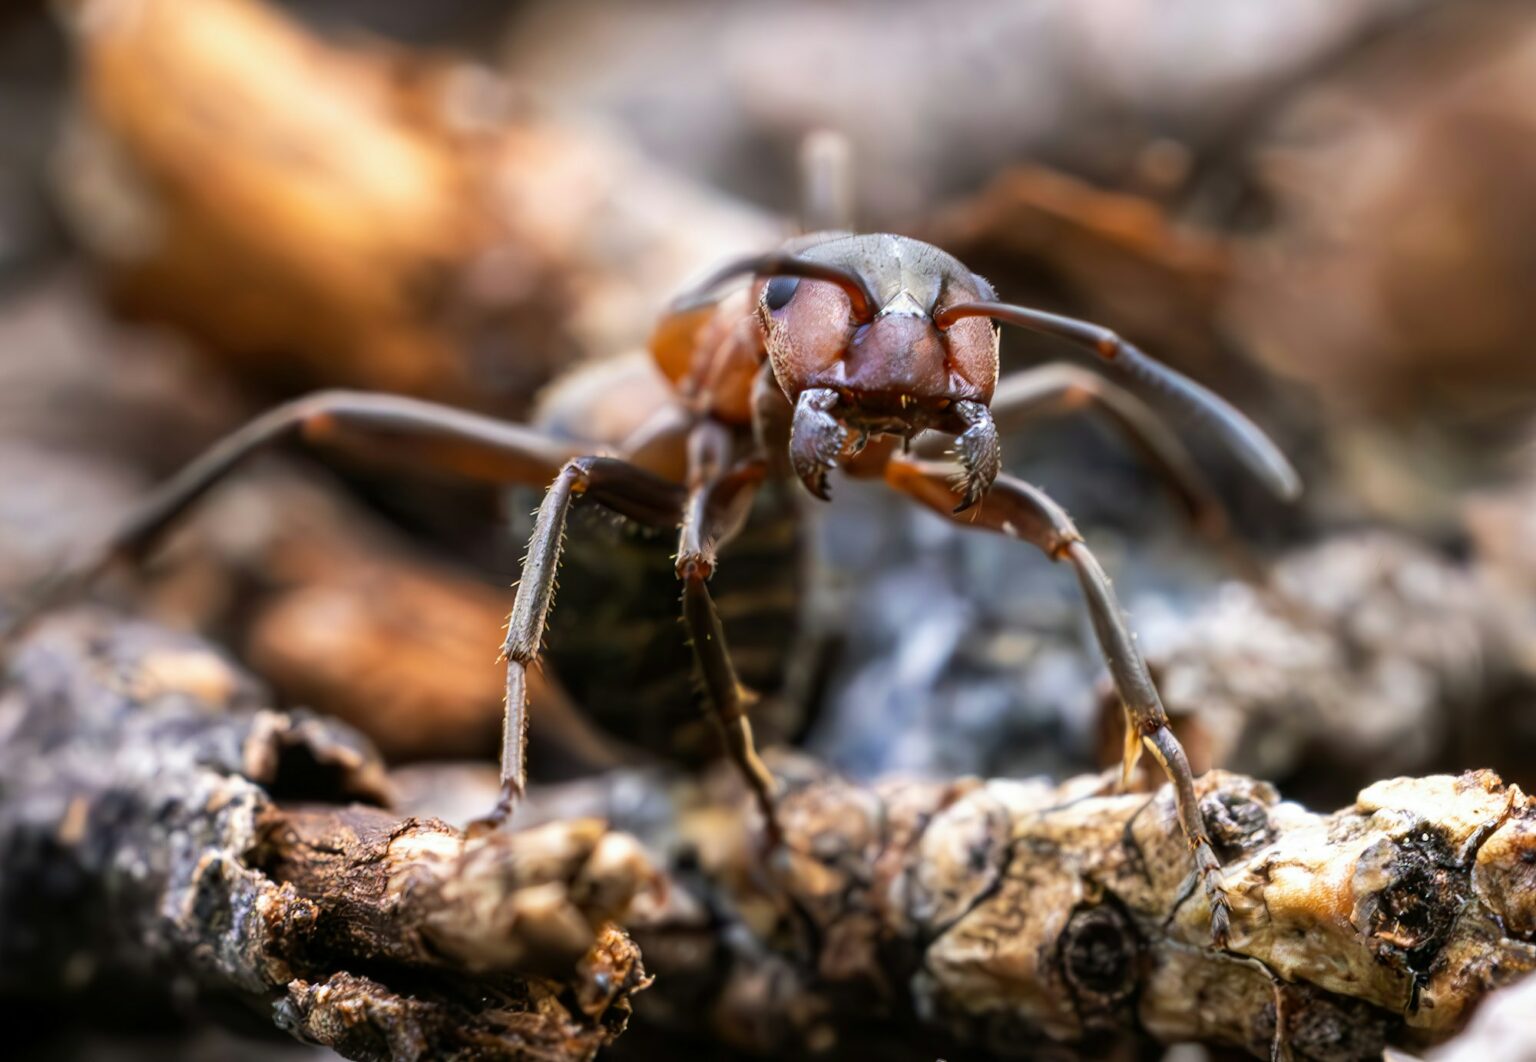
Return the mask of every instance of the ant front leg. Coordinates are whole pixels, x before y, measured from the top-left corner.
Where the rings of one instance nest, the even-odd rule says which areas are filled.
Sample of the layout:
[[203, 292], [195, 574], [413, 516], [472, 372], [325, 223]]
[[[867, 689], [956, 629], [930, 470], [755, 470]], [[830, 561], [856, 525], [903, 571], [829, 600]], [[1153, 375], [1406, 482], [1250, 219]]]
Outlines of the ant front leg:
[[1013, 477], [1000, 475], [981, 504], [961, 517], [952, 512], [959, 494], [949, 485], [954, 473], [950, 466], [894, 458], [887, 467], [886, 480], [891, 486], [961, 525], [989, 529], [1033, 544], [1054, 561], [1066, 560], [1073, 565], [1088, 608], [1097, 640], [1127, 717], [1127, 741], [1124, 768], [1127, 778], [1143, 745], [1154, 754], [1172, 786], [1179, 820], [1211, 910], [1212, 939], [1219, 948], [1226, 945], [1230, 927], [1230, 904], [1222, 880], [1220, 865], [1207, 835], [1184, 750], [1170, 728], [1165, 711], [1146, 664], [1125, 621], [1109, 579], [1065, 512], [1043, 492]]
[[741, 529], [766, 470], [760, 461], [750, 461], [726, 472], [730, 451], [730, 437], [720, 425], [707, 421], [695, 428], [688, 441], [688, 492], [680, 532], [676, 571], [683, 584], [683, 615], [706, 688], [707, 698], [723, 737], [728, 754], [753, 795], [764, 818], [769, 844], [776, 846], [782, 839], [774, 803], [775, 781], [758, 754], [747, 712], [753, 696], [741, 685], [730, 655], [720, 617], [706, 584], [714, 572], [718, 548]]
[[577, 497], [588, 499], [640, 524], [656, 528], [676, 527], [682, 518], [683, 488], [620, 459], [591, 456], [570, 459], [557, 473], [540, 506], [525, 558], [503, 648], [506, 664], [506, 699], [501, 760], [501, 795], [495, 808], [483, 824], [494, 827], [505, 820], [525, 791], [528, 714], [527, 667], [538, 658], [554, 596], [556, 578], [570, 507]]

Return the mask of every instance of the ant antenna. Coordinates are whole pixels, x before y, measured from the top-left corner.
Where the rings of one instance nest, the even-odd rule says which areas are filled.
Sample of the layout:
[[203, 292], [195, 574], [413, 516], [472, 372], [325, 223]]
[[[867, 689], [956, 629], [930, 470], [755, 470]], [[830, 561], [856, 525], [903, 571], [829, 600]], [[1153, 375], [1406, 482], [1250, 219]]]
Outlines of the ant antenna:
[[984, 316], [1036, 332], [1057, 336], [1098, 355], [1104, 362], [1131, 379], [1162, 392], [1205, 423], [1222, 438], [1240, 460], [1273, 494], [1286, 501], [1294, 500], [1303, 489], [1298, 473], [1269, 437], [1235, 407], [1196, 382], [1153, 359], [1106, 328], [1075, 319], [1005, 303], [980, 301], [953, 305], [934, 316], [935, 324], [942, 329], [964, 317]]
[[861, 323], [873, 320], [877, 300], [862, 277], [852, 271], [836, 266], [801, 258], [786, 252], [772, 252], [733, 260], [708, 277], [691, 291], [674, 301], [671, 312], [688, 312], [714, 301], [717, 289], [727, 281], [743, 275], [766, 276], [792, 276], [832, 283], [843, 289], [849, 297], [854, 317]]

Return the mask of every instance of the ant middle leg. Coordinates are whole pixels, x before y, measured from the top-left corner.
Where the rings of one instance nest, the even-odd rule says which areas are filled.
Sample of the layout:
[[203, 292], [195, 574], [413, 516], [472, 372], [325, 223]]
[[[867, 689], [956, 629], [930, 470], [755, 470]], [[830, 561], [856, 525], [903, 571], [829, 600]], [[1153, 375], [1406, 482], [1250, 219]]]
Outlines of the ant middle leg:
[[720, 426], [706, 421], [694, 429], [688, 441], [688, 493], [679, 534], [676, 572], [683, 585], [683, 616], [705, 686], [706, 698], [722, 734], [727, 753], [759, 806], [771, 846], [782, 840], [774, 804], [775, 781], [758, 754], [747, 710], [754, 697], [740, 682], [727, 645], [723, 625], [707, 585], [715, 570], [718, 547], [740, 531], [766, 470], [762, 461], [749, 461], [728, 470], [729, 438]]
[[885, 472], [889, 485], [959, 524], [989, 530], [1031, 543], [1054, 561], [1066, 560], [1073, 566], [1089, 612], [1096, 638], [1127, 717], [1127, 771], [1144, 745], [1156, 757], [1171, 785], [1178, 817], [1211, 911], [1211, 937], [1218, 947], [1225, 947], [1230, 929], [1230, 903], [1223, 884], [1220, 865], [1208, 836], [1194, 789], [1192, 773], [1184, 750], [1169, 726], [1167, 716], [1149, 670], [1133, 638], [1108, 577], [1065, 512], [1043, 492], [1011, 476], [999, 475], [981, 504], [961, 515], [952, 512], [959, 494], [952, 486], [953, 469], [947, 465], [893, 458]]

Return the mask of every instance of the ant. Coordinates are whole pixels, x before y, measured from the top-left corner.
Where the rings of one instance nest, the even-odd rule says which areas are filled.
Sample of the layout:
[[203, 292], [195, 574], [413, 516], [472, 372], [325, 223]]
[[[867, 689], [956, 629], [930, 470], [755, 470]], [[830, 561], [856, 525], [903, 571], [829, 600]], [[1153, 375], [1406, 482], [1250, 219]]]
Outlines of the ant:
[[[1214, 507], [1180, 445], [1136, 396], [1072, 365], [1048, 364], [999, 381], [999, 321], [1059, 338], [1094, 355], [1105, 369], [1154, 390], [1202, 420], [1258, 479], [1283, 499], [1296, 497], [1301, 485], [1291, 465], [1264, 433], [1227, 402], [1098, 325], [1000, 301], [991, 285], [942, 249], [909, 237], [828, 229], [793, 238], [777, 250], [729, 262], [663, 313], [649, 348], [674, 397], [617, 444], [596, 447], [529, 427], [404, 396], [342, 391], [317, 392], [274, 408], [217, 443], [142, 501], [97, 551], [52, 581], [9, 629], [12, 636], [29, 617], [81, 591], [116, 562], [141, 560], [169, 525], [254, 452], [294, 435], [310, 443], [409, 444], [411, 456], [446, 469], [503, 484], [548, 486], [535, 520], [505, 637], [506, 703], [501, 754], [501, 795], [481, 828], [503, 824], [526, 789], [527, 668], [537, 661], [551, 607], [568, 516], [578, 499], [650, 528], [677, 533], [675, 572], [682, 588], [682, 614], [725, 749], [756, 799], [771, 844], [782, 840], [775, 812], [776, 781], [757, 753], [747, 710], [751, 699], [737, 675], [709, 585], [722, 549], [741, 532], [755, 497], [766, 482], [799, 480], [809, 494], [826, 502], [832, 470], [875, 479], [955, 522], [1022, 540], [1075, 570], [1099, 645], [1127, 717], [1123, 779], [1148, 748], [1172, 783], [1178, 817], [1211, 909], [1213, 940], [1225, 945], [1231, 910], [1194, 791], [1191, 770], [1103, 569], [1065, 512], [1042, 491], [1002, 471], [998, 419], [1015, 424], [1057, 400], [1086, 401], [1108, 413], [1182, 491], [1197, 513]], [[934, 441], [952, 439], [955, 460], [941, 460]]]

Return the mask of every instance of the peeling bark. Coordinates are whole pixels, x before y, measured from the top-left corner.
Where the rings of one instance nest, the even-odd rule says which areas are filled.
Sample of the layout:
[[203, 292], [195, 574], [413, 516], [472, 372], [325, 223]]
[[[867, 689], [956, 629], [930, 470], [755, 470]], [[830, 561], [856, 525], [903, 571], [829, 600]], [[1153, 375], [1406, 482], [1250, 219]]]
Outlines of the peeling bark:
[[636, 947], [611, 921], [654, 877], [635, 844], [588, 820], [471, 838], [435, 818], [401, 818], [375, 805], [386, 797], [387, 780], [377, 757], [345, 726], [314, 717], [263, 710], [261, 690], [204, 642], [84, 612], [55, 621], [35, 634], [13, 659], [0, 716], [6, 739], [0, 754], [0, 985], [10, 991], [78, 991], [108, 973], [190, 985], [203, 997], [232, 998], [269, 1013], [278, 1026], [355, 1058], [590, 1058], [625, 1026], [631, 994], [647, 983]]

